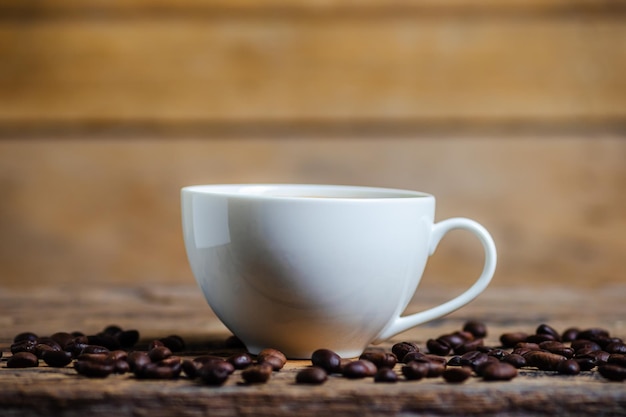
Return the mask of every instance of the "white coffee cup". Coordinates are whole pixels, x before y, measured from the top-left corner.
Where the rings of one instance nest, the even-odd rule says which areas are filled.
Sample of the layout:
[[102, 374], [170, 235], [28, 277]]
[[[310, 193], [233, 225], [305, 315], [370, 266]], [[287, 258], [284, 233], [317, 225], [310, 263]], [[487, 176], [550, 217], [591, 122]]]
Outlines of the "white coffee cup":
[[[491, 235], [480, 224], [465, 218], [454, 218], [434, 223], [435, 197], [421, 192], [383, 188], [327, 185], [269, 184], [242, 184], [238, 185], [201, 185], [185, 187], [181, 190], [184, 241], [191, 269], [209, 305], [222, 322], [255, 354], [264, 348], [276, 348], [291, 358], [309, 358], [315, 349], [328, 348], [345, 357], [357, 357], [369, 344], [380, 342], [420, 324], [438, 318], [463, 306], [479, 295], [488, 285], [495, 271], [497, 254]], [[418, 287], [428, 258], [435, 250], [442, 237], [451, 229], [466, 229], [477, 236], [485, 251], [484, 269], [477, 281], [462, 294], [439, 306], [406, 316], [401, 316]]]

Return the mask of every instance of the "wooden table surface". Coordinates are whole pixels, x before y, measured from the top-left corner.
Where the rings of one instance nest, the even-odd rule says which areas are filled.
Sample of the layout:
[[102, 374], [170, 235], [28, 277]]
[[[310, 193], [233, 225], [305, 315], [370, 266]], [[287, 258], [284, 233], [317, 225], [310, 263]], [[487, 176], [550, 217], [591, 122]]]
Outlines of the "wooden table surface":
[[[73, 287], [0, 288], [0, 347], [4, 355], [0, 364], [0, 416], [78, 415], [101, 416], [162, 416], [166, 415], [271, 416], [465, 415], [542, 416], [591, 415], [603, 416], [626, 415], [626, 382], [608, 382], [595, 371], [584, 372], [577, 376], [564, 376], [528, 369], [521, 370], [519, 376], [510, 382], [485, 382], [476, 376], [461, 384], [447, 384], [441, 378], [383, 384], [374, 383], [372, 379], [354, 380], [333, 376], [322, 386], [304, 386], [295, 384], [295, 373], [311, 363], [307, 361], [289, 361], [283, 370], [274, 374], [266, 385], [244, 385], [237, 371], [222, 387], [209, 387], [184, 377], [174, 380], [137, 380], [130, 374], [110, 376], [104, 379], [90, 379], [77, 375], [72, 367], [52, 368], [42, 363], [38, 368], [14, 369], [5, 367], [12, 339], [18, 332], [31, 331], [43, 336], [59, 331], [80, 331], [92, 335], [110, 324], [140, 331], [141, 337], [138, 348], [157, 338], [176, 333], [184, 338], [188, 346], [183, 356], [192, 357], [208, 353], [225, 353], [231, 351], [223, 344], [230, 334], [208, 308], [198, 290], [192, 285], [90, 287]], [[415, 341], [425, 350], [425, 340], [459, 329], [470, 319], [482, 320], [489, 328], [486, 345], [498, 345], [499, 334], [519, 330], [532, 333], [539, 324], [546, 323], [560, 331], [572, 326], [584, 328], [601, 327], [622, 338], [626, 337], [626, 286], [618, 284], [609, 287], [580, 290], [563, 287], [491, 287], [470, 305], [446, 317], [402, 334], [380, 346], [389, 349], [393, 343], [404, 340]], [[427, 287], [414, 298], [408, 310], [415, 311], [448, 299], [451, 291]]]

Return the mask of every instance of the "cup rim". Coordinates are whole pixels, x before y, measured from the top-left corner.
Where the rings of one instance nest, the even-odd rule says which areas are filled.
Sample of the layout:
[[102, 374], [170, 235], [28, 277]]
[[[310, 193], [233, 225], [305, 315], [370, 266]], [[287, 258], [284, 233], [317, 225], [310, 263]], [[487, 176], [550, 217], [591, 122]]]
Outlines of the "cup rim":
[[431, 194], [424, 192], [405, 189], [373, 186], [324, 184], [290, 183], [235, 183], [231, 184], [198, 184], [181, 187], [181, 193], [189, 193], [215, 195], [221, 195], [230, 197], [281, 200], [319, 200], [335, 201], [339, 200], [364, 201], [382, 200], [386, 201], [397, 200], [411, 200], [435, 197]]

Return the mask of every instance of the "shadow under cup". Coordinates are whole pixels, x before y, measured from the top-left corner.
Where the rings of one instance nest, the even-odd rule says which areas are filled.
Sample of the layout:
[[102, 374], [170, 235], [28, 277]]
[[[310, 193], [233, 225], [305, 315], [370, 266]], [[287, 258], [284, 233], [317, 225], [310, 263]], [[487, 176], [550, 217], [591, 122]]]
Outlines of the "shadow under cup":
[[[357, 357], [370, 343], [380, 341], [416, 325], [400, 316], [413, 296], [418, 285], [428, 257], [434, 249], [433, 243], [435, 200], [432, 195], [410, 191], [367, 187], [304, 185], [248, 185], [216, 185], [184, 187], [181, 192], [184, 241], [192, 271], [208, 303], [218, 317], [254, 354], [267, 347], [279, 349], [289, 358], [309, 358], [315, 349], [324, 348], [333, 350], [343, 357]], [[420, 317], [422, 322], [436, 317]]]

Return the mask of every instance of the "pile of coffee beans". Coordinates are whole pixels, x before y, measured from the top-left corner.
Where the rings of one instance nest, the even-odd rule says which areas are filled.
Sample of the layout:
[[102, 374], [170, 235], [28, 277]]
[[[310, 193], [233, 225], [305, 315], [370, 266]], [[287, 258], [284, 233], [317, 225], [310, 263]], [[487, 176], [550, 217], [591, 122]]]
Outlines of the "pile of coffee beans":
[[[461, 383], [473, 377], [488, 381], [509, 381], [517, 377], [519, 370], [533, 370], [565, 375], [576, 375], [581, 372], [595, 370], [604, 378], [611, 381], [626, 381], [626, 345], [622, 339], [613, 337], [604, 329], [595, 328], [580, 330], [572, 327], [560, 333], [547, 324], [540, 324], [534, 333], [514, 332], [501, 334], [498, 346], [485, 346], [487, 331], [485, 324], [477, 321], [468, 321], [460, 330], [426, 340], [424, 351], [415, 342], [407, 341], [394, 344], [390, 352], [382, 349], [369, 348], [357, 359], [342, 358], [330, 349], [318, 349], [312, 354], [311, 365], [296, 371], [296, 384], [323, 384], [330, 376], [357, 379], [372, 378], [375, 383], [395, 383], [401, 381], [415, 381], [431, 378], [441, 378], [448, 383]], [[226, 355], [208, 354], [191, 358], [181, 356], [187, 344], [180, 336], [172, 335], [154, 340], [142, 350], [136, 348], [139, 338], [138, 330], [125, 330], [112, 324], [93, 336], [77, 332], [58, 332], [48, 336], [40, 336], [27, 332], [16, 335], [10, 348], [12, 355], [6, 359], [6, 368], [37, 367], [41, 361], [51, 367], [65, 367], [72, 364], [77, 374], [91, 378], [104, 378], [114, 374], [132, 374], [137, 380], [156, 379], [175, 379], [184, 376], [199, 383], [214, 386], [223, 385], [237, 370], [243, 384], [261, 384], [269, 381], [274, 372], [280, 371], [287, 362], [285, 355], [276, 349], [266, 348], [255, 356], [243, 351]], [[232, 340], [226, 343], [232, 346]]]

